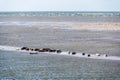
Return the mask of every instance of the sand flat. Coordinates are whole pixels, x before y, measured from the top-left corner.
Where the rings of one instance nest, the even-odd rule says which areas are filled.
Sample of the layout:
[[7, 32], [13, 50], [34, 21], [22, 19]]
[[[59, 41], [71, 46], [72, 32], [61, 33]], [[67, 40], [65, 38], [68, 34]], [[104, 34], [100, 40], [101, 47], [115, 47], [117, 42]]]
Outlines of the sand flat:
[[73, 51], [77, 51], [82, 52], [95, 54], [96, 53], [113, 55], [114, 56], [120, 56], [120, 36], [119, 38], [120, 32], [120, 24], [118, 23], [91, 23], [65, 22], [37, 22], [32, 25], [29, 24], [32, 22], [29, 22], [25, 24], [27, 25], [14, 25], [16, 24], [10, 25], [5, 25], [1, 24], [0, 31], [0, 45], [8, 45], [19, 46], [38, 47], [47, 47], [61, 49], [64, 51], [69, 51], [67, 50]]
[[115, 30], [120, 30], [120, 24], [118, 23], [72, 23], [70, 24], [64, 24], [64, 26], [68, 26], [73, 28], [71, 29], [84, 30], [106, 30], [107, 31], [112, 30], [117, 31]]
[[[120, 57], [115, 56], [111, 56], [105, 57], [105, 55], [98, 56], [94, 54], [86, 53], [84, 54], [86, 55], [81, 55], [83, 54], [79, 52], [74, 55], [70, 54], [69, 55], [67, 51], [64, 51], [58, 54], [55, 52], [50, 53], [52, 52], [37, 52], [40, 53], [44, 53], [57, 55], [61, 55], [73, 57], [85, 58], [90, 59], [96, 59], [109, 60], [120, 60]], [[20, 47], [6, 46], [0, 45], [0, 50], [7, 51], [11, 51], [24, 52], [28, 52], [26, 53], [32, 52], [36, 52], [34, 51], [28, 51], [20, 50]], [[86, 56], [89, 54], [90, 54], [90, 57]], [[18, 49], [19, 49], [19, 50], [18, 51]]]

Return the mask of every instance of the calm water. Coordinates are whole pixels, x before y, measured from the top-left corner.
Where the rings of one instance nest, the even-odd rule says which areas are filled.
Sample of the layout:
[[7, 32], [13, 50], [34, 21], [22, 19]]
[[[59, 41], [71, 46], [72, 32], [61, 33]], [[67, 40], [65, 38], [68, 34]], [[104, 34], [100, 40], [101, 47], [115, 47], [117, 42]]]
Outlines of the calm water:
[[44, 12], [40, 11], [42, 12], [0, 12], [0, 16], [4, 17], [5, 16], [31, 16], [29, 17], [34, 16], [48, 16], [46, 17], [53, 16], [61, 16], [59, 17], [64, 16], [75, 16], [73, 17], [78, 16], [86, 16], [99, 17], [112, 17], [112, 16], [116, 17], [120, 17], [120, 12], [80, 12], [74, 11], [76, 12], [73, 11], [69, 12], [71, 11], [67, 12], [69, 11], [62, 11], [64, 12], [60, 11], [62, 12], [58, 11], [60, 12], [52, 11], [48, 12], [50, 11], [42, 11]]
[[0, 12], [0, 22], [9, 21], [16, 21], [14, 22], [18, 21], [25, 22], [31, 21], [29, 22], [37, 21], [41, 22], [42, 21], [48, 21], [53, 22], [51, 21], [56, 22], [54, 21], [61, 22], [120, 22], [120, 12], [50, 12], [47, 11], [43, 12]]
[[71, 57], [54, 55], [50, 54], [47, 54], [31, 55], [25, 53], [13, 52], [6, 52], [0, 51], [0, 79], [3, 80], [81, 80], [79, 79], [84, 80], [85, 79], [92, 80], [119, 80], [120, 78], [120, 62], [116, 61], [98, 60], [87, 59], [83, 59]]
[[[120, 21], [120, 12], [7, 12], [0, 12], [0, 45], [21, 46], [43, 47], [52, 47], [54, 46], [61, 49], [66, 47], [69, 43], [79, 42], [84, 42], [84, 41], [80, 39], [79, 34], [84, 35], [88, 35], [90, 34], [94, 36], [95, 32], [82, 32], [69, 30], [61, 29], [59, 31], [59, 26], [53, 25], [51, 25], [55, 22], [65, 22], [69, 24], [69, 22], [76, 22], [78, 23], [85, 22], [89, 23], [94, 22], [106, 22], [119, 23]], [[106, 60], [97, 60], [91, 59], [77, 58], [65, 56], [62, 56], [47, 54], [30, 55], [25, 53], [20, 52], [16, 52], [0, 51], [0, 80], [120, 80], [120, 62], [118, 61]], [[104, 36], [102, 32], [98, 32], [96, 35], [102, 34]], [[53, 29], [53, 27], [57, 27], [57, 29]], [[118, 34], [113, 32], [112, 34], [114, 33], [115, 35]], [[107, 35], [109, 34], [105, 35], [105, 36], [109, 36]], [[115, 44], [119, 45], [118, 43]], [[106, 44], [108, 44], [107, 41]], [[43, 22], [48, 22], [46, 23]], [[40, 27], [38, 28], [35, 27]]]

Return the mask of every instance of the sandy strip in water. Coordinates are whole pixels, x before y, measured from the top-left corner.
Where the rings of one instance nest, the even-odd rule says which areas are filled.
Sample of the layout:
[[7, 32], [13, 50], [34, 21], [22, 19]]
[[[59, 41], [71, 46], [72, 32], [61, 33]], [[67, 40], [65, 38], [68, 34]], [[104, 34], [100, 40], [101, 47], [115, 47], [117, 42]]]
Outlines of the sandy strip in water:
[[[120, 57], [114, 56], [110, 56], [106, 57], [103, 55], [99, 56], [91, 54], [91, 56], [90, 57], [86, 56], [89, 54], [85, 54], [83, 57], [82, 53], [78, 53], [74, 55], [70, 54], [67, 54], [69, 53], [65, 51], [59, 54], [51, 52], [53, 53], [51, 54], [62, 55], [70, 56], [74, 57], [87, 58], [94, 59], [98, 59], [111, 60], [120, 60]], [[27, 52], [34, 52], [32, 51], [28, 51], [16, 50], [21, 48], [19, 47], [6, 46], [0, 45], [0, 50], [7, 51], [14, 51]], [[50, 54], [50, 52], [46, 52], [44, 53]], [[42, 53], [43, 53], [43, 52], [42, 51]]]
[[88, 24], [84, 23], [73, 24], [75, 23], [71, 24], [67, 24], [66, 26], [70, 26], [74, 29], [81, 30], [106, 30], [107, 31], [112, 30], [117, 31], [115, 30], [120, 30], [120, 24], [118, 23], [86, 23]]

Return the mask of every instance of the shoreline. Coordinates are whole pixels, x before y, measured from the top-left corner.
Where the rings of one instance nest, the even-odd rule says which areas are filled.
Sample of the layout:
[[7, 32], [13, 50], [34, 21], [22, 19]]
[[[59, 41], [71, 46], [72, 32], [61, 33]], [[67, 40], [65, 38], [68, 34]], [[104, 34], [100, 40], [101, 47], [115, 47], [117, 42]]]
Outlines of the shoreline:
[[[29, 51], [21, 50], [21, 48], [20, 47], [6, 46], [0, 45], [0, 50], [3, 51], [16, 51], [21, 52], [34, 53], [39, 53], [37, 54], [42, 53], [49, 54], [58, 55], [62, 55], [72, 57], [77, 57], [82, 58], [93, 59], [106, 60], [120, 60], [120, 57], [116, 56], [107, 56], [106, 58], [104, 54], [103, 54], [99, 56], [99, 53], [98, 55], [87, 53], [84, 54], [86, 55], [82, 55], [82, 53], [78, 52], [74, 54], [69, 54], [69, 52], [67, 51], [62, 51], [61, 53], [51, 52], [43, 52]], [[89, 55], [91, 56], [88, 56]]]

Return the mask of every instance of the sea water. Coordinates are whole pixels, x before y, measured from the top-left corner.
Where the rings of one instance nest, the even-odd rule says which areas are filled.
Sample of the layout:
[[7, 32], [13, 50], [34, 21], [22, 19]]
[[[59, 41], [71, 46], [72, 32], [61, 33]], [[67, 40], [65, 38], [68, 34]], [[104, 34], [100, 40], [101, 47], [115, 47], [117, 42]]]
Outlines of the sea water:
[[[56, 46], [56, 45], [63, 46], [63, 50], [65, 48], [67, 44], [72, 43], [79, 40], [80, 42], [84, 42], [82, 40], [77, 39], [79, 38], [74, 36], [80, 31], [66, 30], [69, 27], [64, 27], [60, 26], [60, 28], [58, 25], [65, 22], [69, 24], [70, 23], [99, 23], [103, 22], [118, 23], [120, 22], [120, 12], [1, 12], [0, 15], [0, 45], [16, 46], [43, 47], [51, 47], [49, 48]], [[110, 60], [99, 60], [73, 57], [61, 55], [57, 55], [47, 54], [42, 53], [37, 55], [32, 55], [22, 52], [21, 52], [0, 51], [0, 80], [119, 80], [120, 78], [120, 61]], [[81, 36], [84, 33], [86, 32], [81, 32]], [[73, 34], [71, 35], [69, 37], [69, 34]], [[37, 28], [35, 27], [39, 27], [39, 29]], [[67, 37], [68, 39], [65, 38]], [[58, 44], [61, 43], [60, 45]]]
[[70, 12], [66, 11], [61, 12], [51, 11], [44, 11], [42, 12], [0, 12], [0, 22], [5, 22], [3, 21], [7, 22], [5, 21], [12, 22], [10, 21], [15, 22], [13, 21], [18, 22], [41, 22], [42, 20], [42, 22], [46, 21], [45, 22], [47, 21], [52, 22], [52, 21], [56, 22], [54, 21], [65, 22], [115, 22], [115, 23], [120, 21], [120, 12], [84, 12], [74, 11], [76, 12], [72, 11], [71, 12], [69, 11]]
[[77, 58], [64, 56], [61, 55], [61, 56], [49, 54], [45, 54], [43, 53], [36, 55], [32, 55], [22, 52], [14, 52], [4, 51], [0, 51], [0, 79], [3, 80], [54, 80], [58, 79], [57, 80], [61, 79], [66, 80], [81, 80], [85, 79], [92, 80], [114, 80], [112, 79], [119, 80], [120, 78], [120, 70], [119, 66], [120, 62], [119, 61], [109, 60], [97, 60], [81, 58]]

